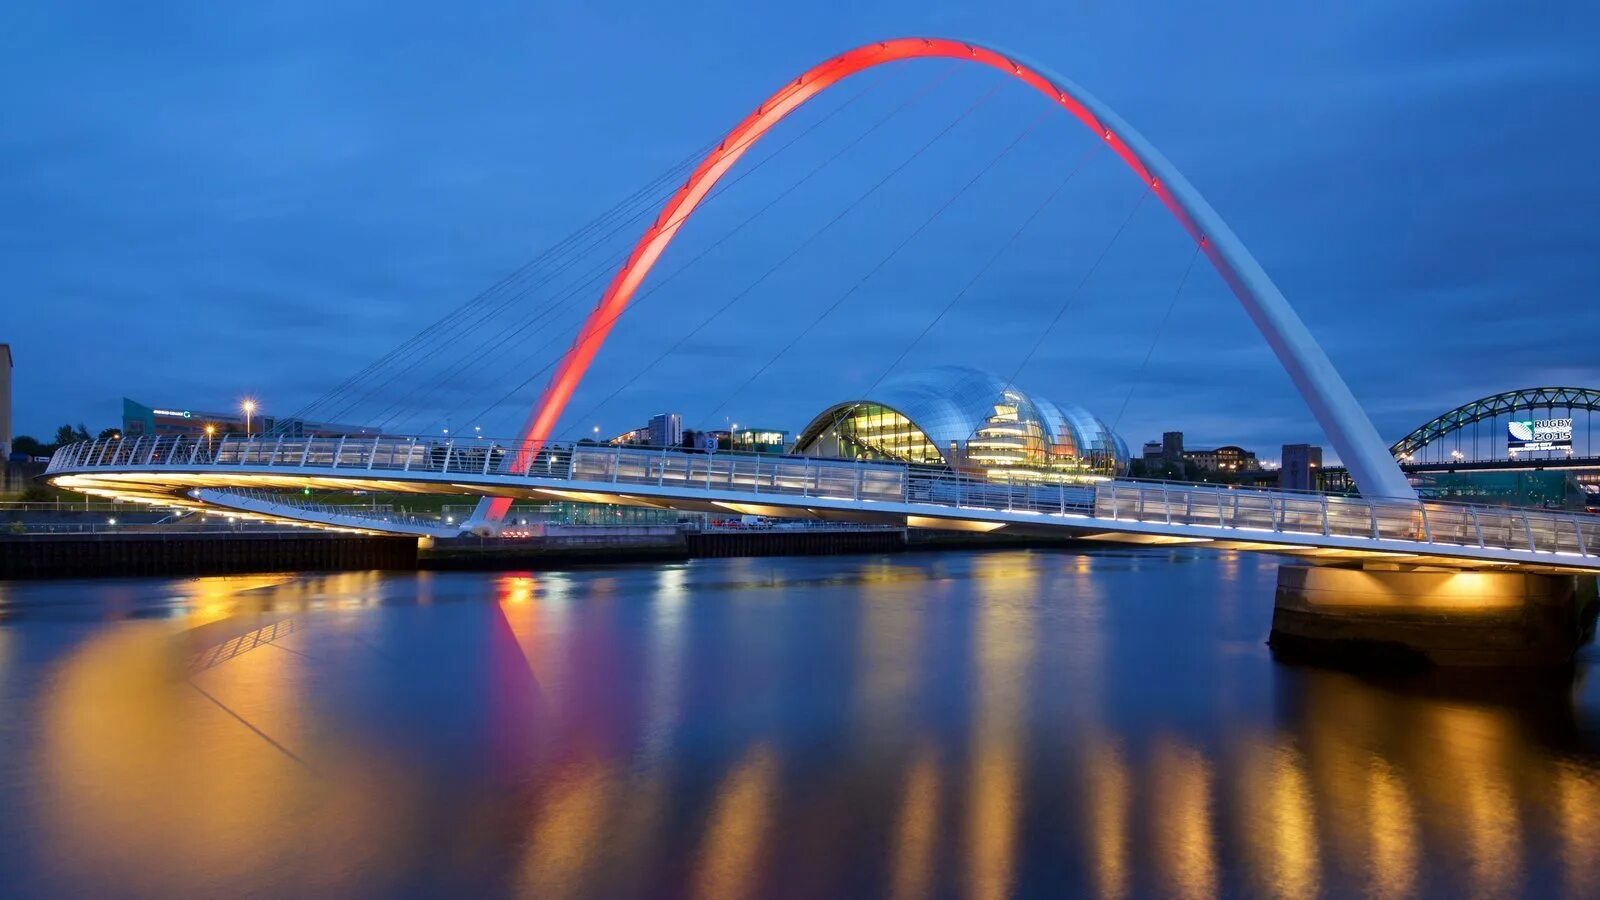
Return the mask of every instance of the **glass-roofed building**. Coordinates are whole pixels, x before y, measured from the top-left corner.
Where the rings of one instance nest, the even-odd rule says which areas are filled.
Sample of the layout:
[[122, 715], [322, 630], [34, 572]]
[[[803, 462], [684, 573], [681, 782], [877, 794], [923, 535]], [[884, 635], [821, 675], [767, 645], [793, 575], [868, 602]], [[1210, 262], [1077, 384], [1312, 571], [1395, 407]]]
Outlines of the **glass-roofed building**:
[[992, 373], [967, 367], [941, 366], [893, 380], [872, 391], [872, 397], [835, 404], [822, 411], [802, 430], [792, 452], [808, 456], [889, 460], [942, 466], [1015, 478], [1052, 479], [1115, 474], [1125, 471], [1129, 456], [1126, 446], [1103, 422], [1082, 408], [1031, 395]]

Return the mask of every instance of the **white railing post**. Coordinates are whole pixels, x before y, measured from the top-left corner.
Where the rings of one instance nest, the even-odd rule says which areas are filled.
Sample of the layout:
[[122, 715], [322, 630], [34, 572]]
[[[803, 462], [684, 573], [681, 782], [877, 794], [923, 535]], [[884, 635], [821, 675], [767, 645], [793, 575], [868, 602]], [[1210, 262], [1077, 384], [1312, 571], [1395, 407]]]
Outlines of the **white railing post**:
[[1171, 525], [1172, 521], [1170, 498], [1167, 483], [1162, 483], [1162, 498], [1165, 524]]
[[1431, 531], [1431, 527], [1425, 504], [1418, 500], [1418, 507], [1420, 512], [1423, 531], [1424, 542], [1432, 544], [1433, 542]]
[[374, 468], [376, 457], [382, 438], [381, 434], [374, 437], [374, 442], [369, 454], [369, 460], [366, 468], [370, 471]]
[[1522, 510], [1521, 515], [1525, 530], [1529, 552], [1536, 552], [1536, 547], [1535, 540], [1531, 526], [1531, 521], [1527, 510]]
[[442, 461], [441, 473], [448, 475], [451, 459], [453, 452], [453, 447], [454, 439], [448, 439], [446, 446], [446, 452]]
[[309, 458], [309, 454], [316, 439], [314, 436], [302, 434], [303, 446], [298, 468], [306, 468]]
[[280, 433], [277, 438], [267, 464], [270, 467], [275, 466], [283, 441], [283, 435]]
[[663, 446], [661, 452], [661, 457], [659, 467], [657, 483], [659, 487], [664, 485], [665, 473], [668, 463], [668, 448]]
[[333, 456], [331, 468], [336, 469], [338, 468], [342, 458], [342, 450], [346, 440], [345, 436], [341, 435], [336, 446]]
[[409, 472], [414, 456], [414, 454], [417, 438], [412, 436], [409, 440], [402, 469], [403, 472]]
[[1570, 520], [1574, 528], [1580, 555], [1589, 556], [1586, 545], [1586, 540], [1583, 533], [1582, 520], [1576, 516], [1572, 516]]
[[611, 477], [610, 482], [617, 483], [619, 479], [622, 454], [622, 445], [618, 444], [615, 448], [613, 463], [611, 470]]
[[1473, 525], [1479, 548], [1486, 548], [1481, 521], [1477, 509], [1469, 505], [1468, 509], [1471, 515]]
[[485, 450], [484, 464], [481, 474], [486, 477], [489, 473], [492, 456], [492, 452], [494, 448], [494, 443], [492, 440]]
[[1380, 536], [1379, 525], [1377, 515], [1376, 504], [1371, 501], [1367, 501], [1371, 527], [1371, 536], [1373, 540], [1378, 540]]

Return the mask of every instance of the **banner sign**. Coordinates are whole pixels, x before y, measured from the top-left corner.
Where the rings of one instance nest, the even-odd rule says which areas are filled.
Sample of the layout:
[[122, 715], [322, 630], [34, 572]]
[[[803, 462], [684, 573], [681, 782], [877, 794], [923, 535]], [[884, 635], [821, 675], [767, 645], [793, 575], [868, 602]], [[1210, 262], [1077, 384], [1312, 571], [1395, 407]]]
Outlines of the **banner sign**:
[[1513, 452], [1525, 451], [1568, 450], [1572, 448], [1572, 418], [1553, 418], [1537, 420], [1513, 420], [1508, 422], [1507, 450]]

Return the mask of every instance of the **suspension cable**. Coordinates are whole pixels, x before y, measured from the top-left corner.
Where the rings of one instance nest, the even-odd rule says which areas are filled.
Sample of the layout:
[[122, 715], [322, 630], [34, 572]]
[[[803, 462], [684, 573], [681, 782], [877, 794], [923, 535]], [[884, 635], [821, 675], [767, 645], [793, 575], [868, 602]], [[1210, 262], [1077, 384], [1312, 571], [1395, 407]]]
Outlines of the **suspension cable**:
[[1039, 334], [1029, 351], [1017, 365], [1005, 383], [1012, 389], [1016, 389], [1016, 379], [1026, 365], [1044, 344], [1049, 335], [1060, 321], [1106, 258], [1110, 251], [1142, 205], [1149, 193], [1147, 185], [1141, 191], [1129, 211], [1091, 265], [1057, 310], [1056, 314]]
[[[1092, 145], [1082, 153], [1067, 173], [994, 252], [896, 357], [860, 396], [869, 397], [899, 366], [920, 343], [1014, 245], [1022, 235], [1078, 174], [1097, 148]], [[856, 408], [856, 404], [845, 404], [836, 412], [831, 427], [836, 427], [846, 413]]]
[[1131, 379], [1122, 404], [1110, 428], [1110, 432], [1115, 435], [1128, 408], [1135, 391], [1172, 315], [1178, 300], [1182, 293], [1200, 253], [1200, 245], [1196, 243], [1176, 288], [1172, 294], [1154, 335], [1138, 368]]
[[714, 421], [715, 415], [794, 347], [852, 296], [930, 226], [960, 198], [987, 174], [1033, 131], [1049, 112], [1042, 112], [997, 154], [872, 267], [855, 282], [783, 347], [721, 401], [707, 414], [699, 420], [703, 423]]
[[301, 407], [291, 418], [302, 418], [327, 403], [368, 375], [404, 355], [439, 329], [447, 327], [457, 316], [490, 298], [533, 271], [539, 266], [589, 235], [621, 211], [631, 206], [642, 194], [655, 191], [661, 183], [674, 178], [716, 144], [710, 143], [692, 153], [610, 208], [544, 250], [509, 274], [476, 295], [463, 302], [320, 397]]
[[[767, 162], [784, 152], [858, 99], [876, 88], [877, 84], [861, 91], [790, 139], [770, 155], [736, 177], [721, 183], [707, 199], [707, 204], [751, 175]], [[661, 287], [703, 258], [819, 171], [819, 167], [780, 194], [755, 213], [718, 239], [687, 263], [656, 284]], [[485, 358], [492, 358], [492, 352], [514, 340], [539, 323], [539, 318], [525, 320], [515, 328], [502, 331], [494, 342], [478, 357], [470, 358], [445, 375], [445, 379], [455, 379]], [[575, 286], [561, 298], [561, 303], [584, 293], [597, 282], [611, 275], [626, 259], [628, 250], [614, 258], [606, 260], [592, 270], [587, 280]], [[521, 359], [516, 365], [506, 365], [502, 371], [512, 371], [529, 365], [554, 343], [564, 337], [567, 332], [560, 330]], [[897, 107], [867, 130], [867, 134], [925, 95], [944, 78], [940, 78], [934, 85], [925, 88]], [[444, 418], [449, 419], [466, 406], [464, 401], [451, 409]], [[848, 145], [853, 146], [865, 137], [865, 132]], [[684, 216], [680, 216], [670, 224], [681, 222]], [[490, 411], [486, 409], [478, 418]]]
[[[736, 303], [773, 275], [852, 211], [876, 192], [974, 111], [986, 103], [993, 94], [992, 90], [967, 108], [940, 131], [921, 145], [908, 157], [882, 178], [857, 197], [844, 209], [805, 238], [801, 243], [735, 295], [712, 315], [711, 319]], [[489, 406], [490, 410], [500, 405], [554, 367], [556, 363], [579, 348], [582, 344], [575, 344], [565, 354], [544, 366]], [[708, 319], [674, 345], [674, 350], [708, 323]], [[604, 324], [610, 325], [626, 308], [614, 313]], [[645, 299], [641, 298], [630, 304], [630, 308]]]

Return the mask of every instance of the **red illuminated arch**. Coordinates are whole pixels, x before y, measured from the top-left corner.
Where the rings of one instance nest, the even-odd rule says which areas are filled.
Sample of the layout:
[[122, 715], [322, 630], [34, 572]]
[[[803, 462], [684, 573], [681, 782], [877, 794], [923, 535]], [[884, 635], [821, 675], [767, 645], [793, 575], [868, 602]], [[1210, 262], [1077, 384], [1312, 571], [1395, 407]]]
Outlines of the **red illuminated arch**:
[[[1216, 267], [1275, 351], [1354, 478], [1369, 496], [1415, 496], [1381, 439], [1319, 346], [1269, 278], [1220, 218], [1178, 172], [1134, 130], [1080, 87], [1016, 57], [975, 43], [935, 38], [901, 38], [862, 46], [829, 59], [789, 82], [744, 119], [704, 158], [642, 236], [582, 326], [519, 435], [523, 447], [509, 463], [517, 471], [545, 444], [596, 353], [662, 252], [716, 183], [763, 134], [815, 95], [851, 75], [887, 62], [918, 58], [967, 59], [1007, 73], [1045, 95], [1099, 135], [1136, 175], [1145, 181]], [[475, 519], [492, 525], [503, 518], [512, 501], [506, 497], [485, 501]]]

